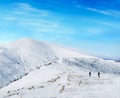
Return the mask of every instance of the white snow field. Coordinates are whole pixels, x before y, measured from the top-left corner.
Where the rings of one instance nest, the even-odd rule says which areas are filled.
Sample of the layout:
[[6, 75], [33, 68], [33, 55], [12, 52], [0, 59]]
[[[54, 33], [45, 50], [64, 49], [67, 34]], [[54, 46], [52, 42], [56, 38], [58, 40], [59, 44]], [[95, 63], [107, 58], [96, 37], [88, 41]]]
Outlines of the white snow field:
[[[0, 93], [0, 98], [120, 98], [120, 63], [114, 62], [115, 61], [106, 60], [85, 54], [76, 52], [73, 51], [56, 45], [46, 43], [37, 41], [32, 39], [24, 38], [26, 39], [22, 39], [15, 42], [9, 43], [0, 47], [0, 88], [1, 86]], [[101, 76], [99, 79], [96, 72], [100, 71], [101, 72]], [[90, 70], [92, 72], [92, 76], [90, 77], [89, 78], [88, 74]]]

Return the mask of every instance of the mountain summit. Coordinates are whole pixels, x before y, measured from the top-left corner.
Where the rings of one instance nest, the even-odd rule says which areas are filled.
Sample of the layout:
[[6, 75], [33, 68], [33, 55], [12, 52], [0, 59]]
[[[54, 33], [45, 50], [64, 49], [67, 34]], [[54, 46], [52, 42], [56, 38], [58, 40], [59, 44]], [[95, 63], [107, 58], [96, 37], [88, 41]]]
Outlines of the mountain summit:
[[26, 74], [33, 70], [35, 70], [47, 64], [54, 62], [54, 61], [56, 58], [53, 52], [49, 46], [41, 42], [36, 41], [32, 39], [27, 39], [29, 38], [25, 39], [18, 40], [15, 42], [9, 43], [1, 47], [0, 52], [0, 87], [2, 87], [18, 79], [23, 77]]

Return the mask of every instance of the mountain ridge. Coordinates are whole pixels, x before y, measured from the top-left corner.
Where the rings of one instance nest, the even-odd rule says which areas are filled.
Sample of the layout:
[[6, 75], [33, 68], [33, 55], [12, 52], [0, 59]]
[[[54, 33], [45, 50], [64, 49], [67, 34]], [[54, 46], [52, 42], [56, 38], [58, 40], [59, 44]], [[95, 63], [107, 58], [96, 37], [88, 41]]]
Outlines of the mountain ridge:
[[23, 77], [27, 74], [28, 74], [32, 71], [38, 70], [39, 69], [43, 66], [53, 65], [55, 63], [63, 63], [66, 65], [71, 66], [75, 66], [86, 69], [90, 71], [99, 71], [107, 73], [116, 74], [120, 74], [119, 68], [120, 70], [120, 64], [113, 61], [107, 60], [103, 60], [103, 59], [92, 56], [77, 52], [72, 51], [68, 49], [66, 49], [62, 47], [57, 46], [42, 42], [27, 38], [24, 38], [4, 45], [2, 45], [0, 55], [0, 88], [5, 86]]

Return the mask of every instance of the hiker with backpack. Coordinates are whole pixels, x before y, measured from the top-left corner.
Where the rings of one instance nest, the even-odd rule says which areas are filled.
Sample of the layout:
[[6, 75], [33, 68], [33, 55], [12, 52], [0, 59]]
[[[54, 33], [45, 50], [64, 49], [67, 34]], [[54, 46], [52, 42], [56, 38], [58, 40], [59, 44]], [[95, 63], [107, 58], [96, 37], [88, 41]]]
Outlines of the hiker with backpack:
[[91, 72], [89, 72], [89, 77], [91, 77]]
[[100, 72], [98, 72], [98, 76], [100, 79]]

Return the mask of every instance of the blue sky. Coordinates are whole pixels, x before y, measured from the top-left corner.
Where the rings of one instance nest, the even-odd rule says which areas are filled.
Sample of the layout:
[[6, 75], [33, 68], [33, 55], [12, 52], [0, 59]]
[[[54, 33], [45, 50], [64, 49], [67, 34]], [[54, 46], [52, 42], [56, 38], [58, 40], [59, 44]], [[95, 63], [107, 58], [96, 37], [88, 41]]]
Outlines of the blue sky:
[[36, 39], [43, 41], [47, 41], [61, 44], [66, 46], [73, 47], [77, 48], [78, 50], [102, 57], [116, 58], [120, 58], [120, 4], [120, 0], [0, 0], [0, 10], [1, 8], [0, 15], [0, 43], [3, 43], [16, 40], [24, 37], [28, 37]]

